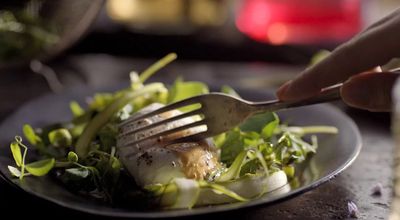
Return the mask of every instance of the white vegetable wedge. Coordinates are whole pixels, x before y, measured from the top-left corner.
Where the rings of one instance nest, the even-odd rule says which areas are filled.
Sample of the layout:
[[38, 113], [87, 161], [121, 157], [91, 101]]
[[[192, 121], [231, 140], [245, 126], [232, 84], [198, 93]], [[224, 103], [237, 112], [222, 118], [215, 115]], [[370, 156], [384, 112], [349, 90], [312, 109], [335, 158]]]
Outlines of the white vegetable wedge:
[[[179, 178], [169, 183], [176, 186], [174, 187], [170, 185], [165, 187], [171, 190], [166, 190], [160, 195], [161, 197], [162, 206], [172, 208], [190, 208], [194, 205], [197, 206], [229, 203], [253, 199], [266, 193], [271, 193], [280, 189], [279, 193], [287, 193], [290, 189], [288, 183], [286, 174], [282, 171], [278, 171], [267, 177], [264, 175], [247, 175], [237, 180], [221, 183], [200, 183], [199, 185], [197, 180], [185, 179]], [[219, 187], [213, 187], [213, 185], [217, 186]]]

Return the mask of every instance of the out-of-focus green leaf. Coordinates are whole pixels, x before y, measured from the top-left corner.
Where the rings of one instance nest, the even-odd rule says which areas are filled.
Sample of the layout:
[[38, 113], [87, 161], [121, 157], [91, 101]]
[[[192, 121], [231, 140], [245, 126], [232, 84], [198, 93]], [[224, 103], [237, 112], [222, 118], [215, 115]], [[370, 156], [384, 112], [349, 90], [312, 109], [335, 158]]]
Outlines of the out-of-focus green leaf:
[[35, 176], [41, 176], [45, 175], [54, 167], [55, 163], [55, 159], [53, 158], [49, 159], [47, 159], [34, 162], [26, 165], [25, 167], [27, 171], [31, 174]]
[[110, 93], [97, 93], [93, 98], [90, 103], [89, 106], [90, 109], [99, 111], [103, 110], [103, 109], [114, 101], [114, 95]]
[[[174, 84], [170, 90], [169, 96], [168, 99], [168, 103], [172, 103], [191, 97], [195, 96], [209, 93], [209, 89], [207, 85], [203, 83], [191, 81], [185, 82], [181, 79], [177, 79]], [[200, 106], [193, 105], [178, 109], [182, 111], [186, 112], [190, 111], [199, 107]]]
[[77, 154], [75, 152], [71, 151], [70, 151], [67, 156], [68, 161], [73, 162], [78, 162], [79, 159]]
[[37, 135], [36, 134], [34, 130], [29, 124], [25, 124], [23, 127], [23, 132], [25, 137], [28, 141], [29, 143], [33, 145], [37, 145], [39, 143], [37, 142], [41, 142], [41, 138]]
[[80, 125], [75, 125], [71, 128], [69, 129], [70, 133], [71, 134], [73, 138], [78, 138], [82, 133], [85, 128], [86, 124], [78, 124]]
[[168, 102], [169, 92], [167, 88], [162, 88], [164, 89], [160, 89], [160, 91], [159, 91], [151, 98], [151, 102], [153, 103], [155, 102], [163, 104], [167, 104]]
[[[3, 8], [0, 11], [0, 30], [1, 34], [0, 43], [0, 59], [2, 62], [22, 60], [33, 59], [31, 58], [36, 57], [41, 53], [59, 41], [59, 38], [57, 34], [57, 28], [54, 27], [53, 21], [46, 20], [42, 19], [42, 16], [37, 16], [35, 12], [37, 10], [26, 10], [26, 8], [20, 7], [20, 9], [7, 10]], [[28, 3], [28, 5], [37, 5]]]
[[231, 87], [227, 85], [225, 85], [221, 87], [221, 92], [232, 96], [235, 97], [240, 98], [240, 95]]
[[70, 109], [74, 117], [78, 117], [84, 114], [85, 113], [84, 109], [80, 106], [78, 102], [74, 101], [73, 101], [71, 102], [70, 103]]
[[67, 147], [71, 146], [72, 142], [72, 137], [70, 133], [67, 129], [63, 128], [59, 128], [61, 129], [52, 130], [54, 131], [49, 132], [48, 137], [51, 145], [55, 146], [56, 147]]

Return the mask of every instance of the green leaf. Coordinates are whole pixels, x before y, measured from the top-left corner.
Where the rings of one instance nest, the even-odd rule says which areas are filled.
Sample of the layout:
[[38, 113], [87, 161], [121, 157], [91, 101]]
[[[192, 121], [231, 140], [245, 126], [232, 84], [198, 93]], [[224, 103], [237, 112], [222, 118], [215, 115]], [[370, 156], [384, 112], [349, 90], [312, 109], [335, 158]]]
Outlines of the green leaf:
[[117, 160], [119, 159], [113, 156], [111, 156], [110, 159], [110, 163], [112, 168], [116, 170], [119, 170], [121, 168], [121, 164], [119, 160]]
[[34, 162], [26, 165], [25, 167], [27, 171], [31, 174], [35, 176], [41, 176], [45, 175], [54, 167], [55, 163], [55, 159], [53, 158], [49, 159], [47, 159]]
[[244, 150], [244, 139], [239, 129], [235, 127], [235, 129], [226, 133], [226, 138], [224, 142], [221, 147], [221, 162], [225, 163], [228, 166], [230, 166], [237, 156], [239, 154]]
[[85, 128], [86, 124], [80, 124], [76, 125], [72, 125], [74, 126], [69, 129], [70, 133], [71, 134], [73, 138], [78, 138], [82, 133]]
[[110, 93], [98, 93], [96, 94], [95, 94], [89, 105], [89, 108], [93, 110], [101, 111], [115, 100], [114, 95]]
[[15, 162], [18, 167], [22, 167], [21, 166], [23, 162], [21, 150], [19, 144], [16, 142], [12, 142], [10, 145], [11, 151]]
[[259, 145], [262, 140], [260, 137], [260, 134], [256, 132], [241, 132], [242, 137], [243, 135], [244, 145], [246, 147], [254, 147], [258, 145]]
[[[209, 93], [209, 89], [207, 85], [203, 83], [199, 82], [190, 81], [185, 83], [182, 79], [178, 78], [175, 82], [170, 91], [168, 98], [168, 103], [173, 103], [188, 98], [195, 96]], [[195, 109], [199, 106], [193, 105], [189, 106], [179, 109], [180, 111], [187, 112]]]
[[21, 173], [19, 169], [15, 167], [11, 166], [8, 166], [8, 169], [12, 175], [18, 178], [21, 176]]
[[235, 97], [240, 98], [240, 95], [231, 87], [227, 85], [225, 85], [221, 87], [221, 92], [232, 96]]
[[71, 146], [72, 142], [72, 137], [70, 133], [67, 129], [63, 128], [60, 128], [49, 132], [48, 137], [51, 145], [55, 146], [56, 147], [67, 147]]
[[262, 133], [263, 138], [269, 138], [273, 135], [275, 130], [279, 125], [279, 117], [274, 113], [273, 112], [274, 120], [270, 122], [262, 128], [261, 135]]
[[286, 165], [288, 166], [284, 166], [283, 169], [283, 170], [285, 173], [289, 178], [293, 178], [295, 173], [295, 169], [294, 166], [290, 165]]
[[221, 133], [223, 134], [218, 135], [214, 137], [213, 136], [215, 146], [218, 148], [221, 148], [226, 139], [226, 133]]
[[261, 133], [263, 128], [268, 124], [271, 122], [275, 121], [277, 117], [274, 113], [270, 112], [265, 112], [267, 113], [258, 114], [253, 116], [240, 125], [240, 129], [245, 132], [253, 131], [259, 133]]
[[73, 101], [71, 102], [70, 103], [70, 109], [74, 117], [78, 117], [84, 114], [85, 113], [84, 109], [80, 106], [78, 102], [74, 101]]
[[23, 127], [23, 131], [24, 135], [30, 144], [35, 145], [39, 144], [37, 143], [40, 142], [41, 142], [41, 138], [37, 135], [36, 134], [34, 130], [29, 124], [25, 124]]
[[69, 152], [67, 157], [68, 161], [73, 162], [78, 162], [78, 158], [79, 159], [77, 154], [75, 152], [71, 151]]
[[157, 102], [163, 104], [167, 104], [169, 95], [169, 90], [166, 88], [161, 89], [158, 93], [155, 94], [155, 95], [152, 99], [153, 102]]

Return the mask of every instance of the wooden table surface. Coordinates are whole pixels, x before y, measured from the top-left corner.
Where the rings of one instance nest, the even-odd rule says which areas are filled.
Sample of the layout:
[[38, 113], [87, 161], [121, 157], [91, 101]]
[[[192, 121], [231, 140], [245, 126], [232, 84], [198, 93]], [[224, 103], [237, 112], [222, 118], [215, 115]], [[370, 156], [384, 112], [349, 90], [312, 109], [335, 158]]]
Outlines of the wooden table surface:
[[[373, 113], [351, 109], [339, 103], [339, 107], [354, 120], [359, 127], [362, 135], [363, 148], [355, 163], [337, 177], [312, 191], [272, 206], [260, 207], [212, 215], [217, 218], [264, 219], [352, 219], [348, 216], [347, 201], [355, 201], [360, 211], [360, 219], [387, 219], [390, 209], [392, 178], [392, 153], [393, 143], [390, 132], [390, 115]], [[206, 63], [192, 62], [177, 62], [170, 66], [167, 71], [162, 71], [157, 78], [170, 81], [178, 75], [182, 75], [187, 79], [192, 79], [243, 87], [256, 87], [261, 89], [277, 85], [298, 71], [302, 67], [287, 67], [256, 63]], [[66, 88], [79, 85], [98, 87], [128, 79], [128, 72], [133, 69], [139, 70], [153, 61], [126, 58], [112, 57], [104, 55], [82, 55], [69, 58], [50, 64], [56, 71]], [[28, 195], [0, 180], [0, 216], [17, 216], [26, 219], [49, 217], [56, 219], [70, 219], [76, 217], [88, 219], [107, 219], [102, 217], [89, 215], [65, 209], [50, 203]], [[0, 120], [4, 119], [23, 103], [41, 95], [51, 92], [42, 77], [27, 70], [18, 71], [3, 71], [0, 75]], [[379, 196], [371, 196], [371, 190], [378, 183], [383, 184], [383, 194]], [[204, 219], [206, 216], [199, 216], [198, 219]]]

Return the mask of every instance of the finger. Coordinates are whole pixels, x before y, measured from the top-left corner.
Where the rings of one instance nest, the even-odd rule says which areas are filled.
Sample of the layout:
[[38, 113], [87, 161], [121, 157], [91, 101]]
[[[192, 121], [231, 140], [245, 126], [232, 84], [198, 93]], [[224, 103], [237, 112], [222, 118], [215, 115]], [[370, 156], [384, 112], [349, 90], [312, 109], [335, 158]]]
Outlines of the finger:
[[397, 13], [394, 17], [368, 31], [363, 32], [348, 42], [335, 49], [328, 57], [315, 65], [307, 69], [295, 79], [291, 82], [286, 84], [279, 89], [277, 93], [280, 100], [297, 100], [306, 98], [317, 94], [324, 88], [345, 81], [351, 76], [388, 62], [393, 57], [397, 57], [400, 53], [400, 31], [397, 30], [400, 25], [400, 13]]
[[[285, 93], [288, 87], [288, 86], [292, 84], [293, 80], [290, 80], [285, 83], [278, 89], [277, 93], [277, 97], [281, 100], [286, 100], [286, 97], [284, 97], [284, 93]], [[377, 72], [382, 72], [382, 70], [380, 66], [379, 66], [360, 74], [367, 74]], [[313, 83], [309, 83], [301, 86], [305, 87], [309, 87], [313, 86]], [[315, 93], [319, 93], [320, 92], [320, 88], [319, 90]]]
[[349, 105], [353, 107], [359, 108], [371, 111], [375, 111], [386, 112], [391, 110], [392, 104], [392, 99], [391, 92], [394, 84], [396, 80], [400, 75], [396, 73], [388, 72], [382, 73], [374, 73], [364, 74], [358, 75], [353, 77], [343, 84], [341, 91], [341, 95], [344, 102]]

